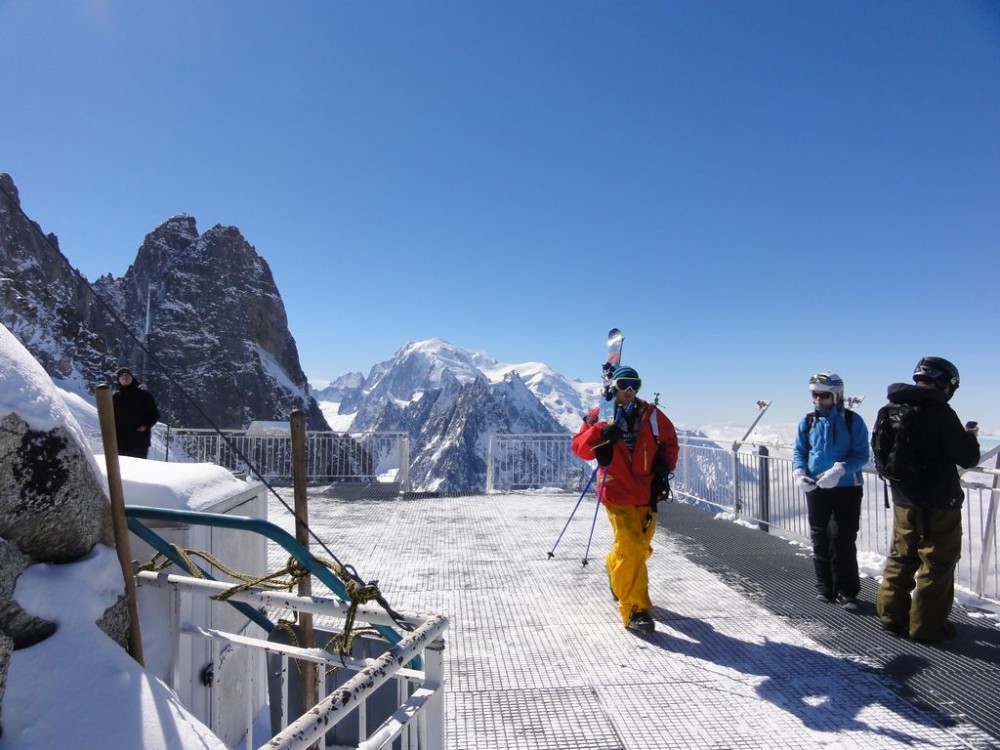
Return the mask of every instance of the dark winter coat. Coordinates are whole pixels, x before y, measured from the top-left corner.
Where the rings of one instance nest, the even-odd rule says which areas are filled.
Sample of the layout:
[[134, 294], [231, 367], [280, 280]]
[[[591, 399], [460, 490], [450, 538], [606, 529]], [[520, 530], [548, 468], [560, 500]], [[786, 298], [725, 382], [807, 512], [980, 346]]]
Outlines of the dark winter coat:
[[[120, 387], [113, 397], [116, 438], [119, 455], [130, 455], [139, 450], [149, 448], [151, 441], [151, 429], [161, 417], [152, 394], [144, 388], [140, 387], [139, 381], [133, 377], [132, 382], [126, 387]], [[137, 430], [141, 426], [146, 428], [141, 431]]]
[[[630, 451], [623, 438], [613, 444], [609, 464], [600, 469], [598, 491], [603, 503], [609, 505], [642, 506], [650, 504], [654, 468], [663, 472], [664, 477], [676, 467], [679, 451], [676, 432], [672, 423], [659, 409], [644, 401], [636, 399], [637, 408], [634, 422], [626, 428], [635, 434], [634, 448]], [[602, 434], [604, 423], [599, 420], [599, 409], [595, 409], [587, 415], [580, 430], [571, 443], [576, 456], [588, 461], [596, 459], [595, 448], [607, 443]], [[658, 441], [650, 425], [651, 418], [656, 418], [659, 432]]]
[[980, 447], [976, 436], [966, 430], [956, 413], [948, 404], [944, 393], [936, 388], [924, 387], [903, 383], [889, 385], [887, 396], [891, 403], [905, 403], [917, 406], [914, 434], [915, 453], [923, 467], [918, 477], [891, 484], [894, 502], [902, 506], [941, 508], [960, 508], [964, 499], [956, 465], [965, 468], [973, 467], [980, 461]]

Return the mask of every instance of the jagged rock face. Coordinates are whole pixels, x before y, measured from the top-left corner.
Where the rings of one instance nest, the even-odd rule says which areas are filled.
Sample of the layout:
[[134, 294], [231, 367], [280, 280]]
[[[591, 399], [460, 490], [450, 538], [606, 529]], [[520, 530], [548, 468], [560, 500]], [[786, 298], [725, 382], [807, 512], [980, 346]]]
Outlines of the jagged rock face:
[[490, 433], [544, 433], [561, 432], [562, 428], [529, 391], [516, 375], [500, 383], [491, 384], [480, 378], [463, 385], [456, 381], [440, 389], [426, 391], [421, 399], [402, 408], [391, 403], [386, 406], [376, 421], [374, 430], [408, 431], [411, 441], [410, 482], [416, 489], [455, 493], [478, 493], [484, 491], [486, 479], [486, 457]]
[[0, 535], [35, 560], [58, 563], [70, 562], [84, 555], [97, 543], [114, 544], [109, 504], [81, 447], [66, 428], [60, 427], [45, 432], [32, 429], [17, 414], [7, 414], [0, 422]]
[[134, 331], [145, 331], [149, 306], [147, 349], [180, 386], [171, 383], [154, 361], [146, 361], [137, 344], [123, 340], [120, 346], [122, 361], [138, 368], [139, 375], [156, 398], [165, 419], [185, 427], [245, 428], [252, 420], [287, 420], [293, 408], [303, 409], [310, 429], [329, 429], [314, 399], [309, 396], [307, 382], [299, 362], [296, 344], [288, 330], [285, 309], [267, 263], [234, 227], [216, 226], [199, 236], [193, 217], [177, 215], [146, 236], [135, 261], [122, 278], [101, 277], [95, 285], [100, 294], [110, 301]]
[[[245, 428], [252, 420], [287, 420], [292, 409], [303, 409], [310, 429], [329, 429], [314, 399], [310, 397], [294, 340], [288, 330], [286, 312], [268, 265], [234, 227], [216, 226], [200, 236], [192, 216], [172, 217], [148, 235], [124, 277], [103, 276], [91, 286], [60, 252], [55, 235], [44, 236], [37, 224], [21, 213], [17, 189], [8, 174], [0, 174], [0, 319], [54, 378], [69, 389], [85, 395], [93, 383], [109, 381], [117, 365], [128, 364], [156, 397], [164, 421], [187, 427]], [[140, 342], [152, 353], [148, 358], [142, 353]]]
[[486, 459], [490, 433], [564, 433], [565, 429], [535, 396], [516, 373], [507, 373], [500, 382], [490, 383], [479, 367], [495, 368], [497, 363], [481, 354], [468, 352], [438, 339], [405, 345], [392, 360], [375, 365], [359, 389], [346, 395], [359, 408], [352, 428], [356, 430], [393, 431], [407, 432], [410, 439], [410, 482], [414, 489], [455, 493], [484, 491], [486, 482]]
[[[317, 401], [327, 401], [344, 403], [345, 399], [354, 399], [364, 386], [366, 380], [361, 372], [351, 372], [338, 378], [330, 383], [325, 388], [312, 390], [312, 394]], [[353, 411], [357, 409], [349, 409]]]
[[45, 236], [38, 225], [24, 216], [20, 208], [18, 191], [8, 174], [0, 174], [0, 321], [33, 353], [52, 378], [75, 384], [79, 390], [85, 390], [85, 385], [110, 369], [114, 361], [107, 342], [100, 330], [104, 325], [105, 312], [94, 297], [84, 277], [72, 267], [59, 250], [57, 238], [52, 234]]

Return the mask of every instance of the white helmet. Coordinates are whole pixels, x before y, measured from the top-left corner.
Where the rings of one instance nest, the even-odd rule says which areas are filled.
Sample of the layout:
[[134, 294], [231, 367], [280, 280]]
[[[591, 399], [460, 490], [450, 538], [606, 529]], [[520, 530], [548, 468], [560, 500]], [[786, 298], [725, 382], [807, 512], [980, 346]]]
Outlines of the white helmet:
[[827, 371], [828, 372], [817, 373], [812, 375], [809, 380], [809, 390], [812, 392], [826, 392], [833, 393], [836, 401], [839, 402], [843, 400], [844, 390], [844, 383], [841, 377], [833, 372]]

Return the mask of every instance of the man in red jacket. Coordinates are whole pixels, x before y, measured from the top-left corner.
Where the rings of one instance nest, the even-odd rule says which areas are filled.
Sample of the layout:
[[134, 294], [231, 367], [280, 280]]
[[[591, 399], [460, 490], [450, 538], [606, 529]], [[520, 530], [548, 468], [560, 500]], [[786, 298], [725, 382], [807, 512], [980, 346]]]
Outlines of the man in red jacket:
[[614, 533], [613, 547], [606, 557], [606, 567], [613, 596], [618, 602], [620, 615], [626, 628], [636, 632], [649, 633], [655, 630], [649, 593], [646, 561], [652, 552], [651, 541], [655, 531], [657, 502], [666, 498], [669, 492], [669, 479], [678, 459], [678, 442], [674, 425], [657, 407], [636, 397], [642, 383], [634, 368], [623, 366], [614, 371], [611, 390], [614, 401], [614, 413], [606, 422], [600, 421], [598, 407], [589, 413], [572, 443], [574, 454], [585, 460], [598, 460], [598, 496], [604, 505]]

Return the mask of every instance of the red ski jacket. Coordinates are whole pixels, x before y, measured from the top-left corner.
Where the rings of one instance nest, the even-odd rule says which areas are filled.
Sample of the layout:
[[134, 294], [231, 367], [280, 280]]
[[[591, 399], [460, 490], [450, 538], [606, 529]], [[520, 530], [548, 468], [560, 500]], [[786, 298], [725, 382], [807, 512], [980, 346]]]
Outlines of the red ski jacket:
[[[664, 460], [672, 473], [676, 465], [679, 451], [676, 431], [671, 421], [659, 409], [644, 401], [637, 398], [634, 403], [640, 408], [635, 425], [635, 445], [633, 451], [629, 450], [624, 440], [620, 439], [614, 444], [611, 462], [607, 467], [600, 468], [598, 476], [598, 495], [605, 505], [649, 506], [654, 459], [659, 458]], [[575, 455], [587, 461], [596, 459], [595, 449], [607, 443], [602, 434], [605, 423], [598, 420], [599, 409], [595, 408], [585, 418], [579, 431], [572, 441], [572, 448]], [[658, 438], [654, 434], [650, 422], [653, 415], [657, 418]]]

